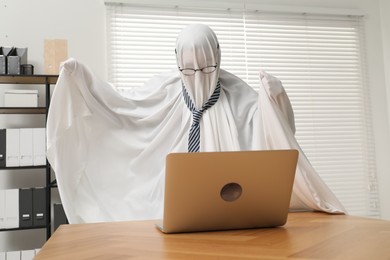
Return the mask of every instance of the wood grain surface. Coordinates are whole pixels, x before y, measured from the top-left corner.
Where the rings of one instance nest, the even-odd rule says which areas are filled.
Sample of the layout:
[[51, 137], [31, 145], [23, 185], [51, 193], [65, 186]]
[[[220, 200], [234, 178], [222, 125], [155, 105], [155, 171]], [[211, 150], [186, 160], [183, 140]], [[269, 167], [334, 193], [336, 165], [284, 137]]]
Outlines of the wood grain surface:
[[303, 212], [305, 213], [290, 213], [286, 226], [275, 228], [239, 230], [226, 231], [173, 234], [163, 234], [155, 226], [155, 221], [136, 221], [64, 225], [60, 226], [43, 247], [36, 257], [37, 260], [48, 259], [171, 259], [365, 259], [369, 260], [390, 259], [390, 221], [342, 215], [331, 215], [323, 213]]

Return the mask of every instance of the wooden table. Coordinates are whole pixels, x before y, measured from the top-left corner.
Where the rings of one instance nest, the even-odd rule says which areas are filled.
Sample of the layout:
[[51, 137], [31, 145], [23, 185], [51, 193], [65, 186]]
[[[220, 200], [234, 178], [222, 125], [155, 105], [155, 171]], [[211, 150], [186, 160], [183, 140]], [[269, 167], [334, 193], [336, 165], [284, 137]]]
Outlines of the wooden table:
[[277, 228], [191, 233], [166, 235], [157, 230], [154, 225], [155, 221], [138, 221], [64, 225], [60, 226], [42, 248], [36, 258], [37, 260], [46, 259], [143, 259], [344, 259], [360, 259], [369, 260], [390, 259], [390, 221], [364, 218], [341, 215], [330, 215], [322, 213], [290, 213], [287, 224], [283, 227]]

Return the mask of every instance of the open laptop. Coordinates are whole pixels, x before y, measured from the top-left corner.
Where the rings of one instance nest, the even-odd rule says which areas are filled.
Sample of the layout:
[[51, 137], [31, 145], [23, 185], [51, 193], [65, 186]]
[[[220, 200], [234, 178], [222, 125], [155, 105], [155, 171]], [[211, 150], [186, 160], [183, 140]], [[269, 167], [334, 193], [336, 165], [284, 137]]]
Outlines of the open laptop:
[[298, 157], [298, 150], [266, 150], [262, 151], [212, 152], [186, 153], [172, 153], [167, 155], [166, 162], [165, 194], [164, 201], [164, 211], [162, 223], [156, 225], [163, 233], [172, 233], [206, 231], [236, 229], [259, 228], [281, 226], [286, 223]]

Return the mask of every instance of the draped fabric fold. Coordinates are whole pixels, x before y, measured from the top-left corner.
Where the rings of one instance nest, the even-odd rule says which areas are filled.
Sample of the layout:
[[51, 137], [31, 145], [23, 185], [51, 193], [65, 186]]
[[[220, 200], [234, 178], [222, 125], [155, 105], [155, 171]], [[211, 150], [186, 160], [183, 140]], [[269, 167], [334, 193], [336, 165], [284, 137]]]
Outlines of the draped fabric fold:
[[[182, 75], [177, 69], [154, 77], [141, 88], [136, 88], [120, 93], [109, 83], [100, 79], [85, 65], [72, 58], [62, 64], [59, 78], [53, 93], [47, 124], [47, 157], [55, 172], [62, 202], [67, 216], [70, 223], [149, 219], [162, 218], [165, 158], [169, 152], [187, 152], [189, 131], [192, 123], [192, 115], [184, 101], [182, 94], [182, 82], [197, 107], [202, 107], [214, 91], [218, 80], [221, 88], [218, 100], [213, 106], [204, 111], [200, 121], [200, 151], [227, 151], [295, 148], [300, 152], [290, 209], [318, 210], [333, 213], [345, 213], [345, 209], [315, 171], [299, 146], [294, 136], [295, 127], [291, 105], [280, 81], [266, 72], [260, 71], [261, 88], [258, 93], [236, 76], [219, 68], [220, 60], [219, 44], [213, 32], [206, 26], [191, 27], [178, 37], [177, 48], [178, 66], [197, 69], [218, 64], [218, 70], [208, 75], [198, 71], [192, 79]], [[185, 43], [191, 35], [190, 47]], [[207, 36], [202, 38], [199, 34]]]

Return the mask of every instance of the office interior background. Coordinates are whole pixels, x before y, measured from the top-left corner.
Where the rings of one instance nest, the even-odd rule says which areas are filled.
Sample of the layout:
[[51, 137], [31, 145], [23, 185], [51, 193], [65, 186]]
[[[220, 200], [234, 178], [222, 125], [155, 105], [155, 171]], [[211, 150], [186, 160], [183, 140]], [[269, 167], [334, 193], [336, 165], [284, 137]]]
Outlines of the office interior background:
[[[16, 0], [0, 0], [0, 46], [9, 46], [28, 47], [28, 62], [34, 65], [35, 74], [42, 74], [44, 70], [44, 39], [66, 39], [68, 43], [68, 56], [73, 57], [86, 64], [98, 75], [103, 79], [109, 80], [107, 31], [106, 6], [103, 0], [64, 1], [56, 0], [34, 0], [30, 1]], [[375, 172], [377, 180], [379, 203], [379, 218], [390, 219], [390, 163], [389, 157], [390, 153], [390, 20], [388, 13], [390, 9], [390, 2], [386, 0], [331, 0], [327, 1], [311, 0], [249, 0], [245, 3], [270, 10], [281, 11], [290, 10], [296, 12], [313, 12], [333, 14], [359, 13], [363, 15], [365, 38], [365, 49], [367, 81], [371, 106], [371, 119], [375, 160]], [[38, 248], [45, 242], [45, 230], [20, 231], [0, 233], [0, 251], [20, 250], [24, 248]], [[44, 178], [35, 178], [37, 174], [0, 172], [0, 189], [43, 186]], [[35, 127], [41, 127], [45, 119], [41, 116], [29, 116], [17, 115], [10, 118], [0, 118], [0, 125], [12, 128]], [[243, 1], [223, 0], [193, 1], [185, 0], [179, 1], [167, 0], [163, 4], [173, 6], [209, 6], [213, 8], [224, 8], [242, 5]], [[159, 1], [145, 0], [147, 1], [123, 0], [127, 2], [155, 5], [162, 5]], [[54, 200], [59, 201], [59, 196], [53, 191]]]

